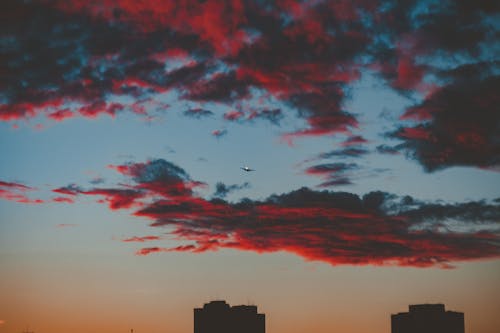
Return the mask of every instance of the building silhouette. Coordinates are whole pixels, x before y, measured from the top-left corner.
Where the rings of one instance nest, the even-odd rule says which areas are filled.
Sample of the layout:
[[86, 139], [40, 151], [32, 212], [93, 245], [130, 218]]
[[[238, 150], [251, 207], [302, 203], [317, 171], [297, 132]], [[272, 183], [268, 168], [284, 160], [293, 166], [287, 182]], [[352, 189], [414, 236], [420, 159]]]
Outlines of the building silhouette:
[[464, 314], [460, 312], [449, 311], [445, 311], [445, 306], [442, 304], [422, 304], [418, 305], [409, 305], [409, 312], [405, 312], [391, 315], [391, 333], [464, 333]]
[[204, 304], [203, 308], [194, 308], [194, 333], [265, 333], [265, 314], [259, 314], [257, 311], [257, 306], [249, 305], [245, 305], [231, 306], [221, 299]]

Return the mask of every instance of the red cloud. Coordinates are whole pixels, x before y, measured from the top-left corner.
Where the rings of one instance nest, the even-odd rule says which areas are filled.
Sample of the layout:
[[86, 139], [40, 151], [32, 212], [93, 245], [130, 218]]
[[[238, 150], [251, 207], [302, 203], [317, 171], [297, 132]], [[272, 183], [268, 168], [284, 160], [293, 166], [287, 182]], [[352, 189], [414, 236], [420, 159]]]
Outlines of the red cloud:
[[143, 242], [156, 240], [160, 240], [162, 238], [158, 236], [145, 236], [143, 237], [133, 237], [126, 239], [121, 240], [124, 242]]
[[192, 1], [182, 1], [155, 3], [145, 2], [139, 3], [130, 0], [108, 1], [89, 1], [73, 0], [70, 5], [63, 1], [56, 2], [55, 6], [67, 12], [76, 13], [86, 12], [97, 18], [104, 18], [110, 21], [116, 20], [115, 10], [119, 10], [121, 14], [119, 20], [132, 24], [135, 28], [144, 32], [150, 32], [165, 28], [170, 28], [188, 34], [198, 34], [202, 40], [209, 43], [218, 55], [235, 54], [247, 40], [246, 32], [239, 27], [245, 22], [244, 7], [243, 2], [238, 0], [229, 2], [220, 0], [204, 2]]
[[142, 204], [137, 200], [144, 197], [144, 193], [138, 190], [130, 189], [94, 189], [87, 191], [82, 191], [81, 194], [88, 195], [96, 195], [104, 197], [104, 202], [108, 203], [110, 209], [114, 210], [134, 207], [135, 206], [141, 206]]
[[344, 147], [348, 147], [354, 145], [358, 145], [367, 143], [370, 142], [361, 136], [357, 135], [355, 136], [351, 136], [346, 139], [341, 145]]
[[70, 109], [66, 108], [65, 109], [61, 109], [49, 114], [48, 116], [49, 118], [57, 121], [61, 121], [74, 117], [74, 114]]
[[300, 137], [315, 136], [332, 135], [337, 133], [350, 134], [350, 128], [358, 126], [356, 119], [351, 116], [344, 114], [337, 114], [339, 115], [319, 116], [310, 117], [308, 121], [310, 128], [282, 135], [282, 139], [290, 145], [293, 145], [293, 140]]
[[212, 131], [212, 135], [217, 138], [220, 138], [226, 135], [227, 135], [227, 130], [225, 129], [220, 129]]
[[21, 203], [30, 204], [40, 204], [45, 202], [40, 199], [30, 199], [26, 194], [26, 192], [36, 190], [35, 188], [27, 186], [22, 184], [10, 182], [0, 181], [0, 199]]
[[56, 197], [52, 199], [53, 202], [64, 203], [74, 203], [74, 200], [72, 198], [66, 197]]
[[[250, 99], [254, 92], [272, 97], [281, 103], [279, 110], [291, 109], [308, 124], [282, 137], [291, 144], [295, 138], [349, 133], [357, 124], [356, 117], [343, 109], [351, 85], [360, 78], [364, 69], [372, 68], [397, 90], [408, 94], [429, 89], [426, 78], [448, 83], [451, 77], [444, 77], [442, 63], [433, 59], [485, 59], [483, 63], [490, 62], [482, 46], [494, 41], [489, 27], [497, 9], [482, 2], [454, 2], [448, 6], [424, 10], [412, 2], [389, 4], [384, 1], [320, 1], [306, 2], [285, 0], [266, 2], [235, 0], [154, 2], [126, 0], [83, 1], [44, 1], [15, 2], [7, 8], [5, 24], [11, 36], [5, 57], [7, 86], [0, 107], [0, 120], [11, 121], [43, 115], [54, 121], [61, 121], [77, 116], [96, 118], [103, 114], [113, 116], [124, 110], [150, 118], [150, 112], [160, 108], [153, 103], [158, 95], [174, 90], [182, 100], [224, 103], [233, 109]], [[439, 102], [417, 106], [403, 115], [403, 119], [435, 120], [434, 111], [443, 104]], [[277, 124], [282, 113], [249, 113], [247, 120], [260, 116]], [[490, 163], [477, 163], [477, 157], [458, 163], [491, 167]], [[479, 96], [473, 101], [480, 106], [485, 103], [496, 105]], [[41, 20], [36, 27], [19, 24], [35, 19]], [[241, 119], [241, 114], [229, 113], [225, 117], [230, 120]], [[59, 27], [75, 27], [70, 33], [59, 33]], [[138, 101], [126, 104], [114, 103], [116, 99]], [[495, 71], [482, 75], [481, 79], [494, 76]], [[415, 133], [403, 137], [411, 141]], [[198, 117], [210, 113], [191, 113]], [[219, 138], [224, 132], [220, 131], [213, 134]], [[465, 66], [477, 66], [476, 60]], [[454, 132], [453, 137], [465, 137]], [[420, 157], [420, 149], [413, 149]], [[457, 156], [449, 164], [456, 164]]]
[[[285, 194], [272, 196], [262, 201], [245, 200], [235, 203], [230, 203], [220, 199], [208, 200], [197, 196], [191, 191], [193, 184], [199, 183], [190, 179], [185, 171], [172, 163], [162, 160], [152, 160], [146, 163], [130, 163], [126, 169], [119, 169], [134, 182], [125, 188], [95, 189], [91, 191], [82, 191], [81, 194], [104, 195], [111, 209], [130, 209], [139, 198], [147, 197], [152, 200], [143, 203], [133, 215], [153, 220], [152, 227], [169, 227], [171, 233], [177, 240], [191, 243], [170, 248], [158, 247], [143, 248], [135, 254], [140, 255], [162, 252], [191, 252], [196, 253], [227, 248], [253, 251], [261, 253], [284, 251], [296, 254], [308, 260], [318, 260], [334, 265], [392, 265], [422, 267], [436, 266], [448, 268], [452, 262], [500, 257], [500, 248], [497, 234], [493, 231], [436, 231], [438, 227], [428, 227], [436, 221], [454, 220], [475, 223], [482, 221], [487, 225], [498, 219], [498, 205], [476, 202], [448, 205], [428, 204], [416, 201], [409, 197], [401, 198], [382, 192], [372, 192], [362, 197], [344, 192], [313, 191], [305, 188]], [[311, 172], [322, 174], [346, 169], [333, 165], [316, 166]], [[160, 240], [160, 236], [131, 237], [123, 241], [131, 242], [135, 241]]]
[[235, 121], [239, 119], [244, 116], [244, 113], [240, 111], [233, 111], [235, 110], [228, 112], [224, 114], [224, 119], [227, 120], [231, 121]]
[[137, 251], [135, 255], [142, 256], [148, 255], [152, 253], [167, 252], [183, 252], [196, 250], [196, 247], [193, 245], [182, 245], [184, 246], [179, 246], [172, 248], [165, 248], [157, 247], [143, 248]]

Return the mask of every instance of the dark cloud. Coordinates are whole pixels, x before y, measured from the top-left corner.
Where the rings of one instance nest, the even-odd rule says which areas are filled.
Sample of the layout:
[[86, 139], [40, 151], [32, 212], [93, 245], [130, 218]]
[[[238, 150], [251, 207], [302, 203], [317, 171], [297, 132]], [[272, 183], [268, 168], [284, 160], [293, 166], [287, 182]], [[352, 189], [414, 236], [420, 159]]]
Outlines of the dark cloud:
[[336, 163], [327, 163], [316, 165], [310, 167], [305, 170], [305, 174], [321, 177], [324, 181], [317, 186], [321, 187], [326, 187], [346, 185], [351, 185], [352, 183], [349, 175], [350, 171], [356, 170], [360, 167], [355, 163], [344, 163], [340, 162]]
[[249, 96], [248, 88], [249, 86], [247, 82], [237, 79], [235, 71], [227, 73], [217, 73], [205, 80], [197, 82], [189, 87], [188, 90], [183, 97], [189, 100], [207, 102], [212, 101], [223, 102], [227, 103], [245, 98]]
[[354, 117], [344, 113], [339, 113], [330, 115], [309, 117], [307, 121], [309, 125], [306, 129], [299, 130], [283, 135], [283, 139], [290, 144], [293, 144], [293, 140], [297, 138], [311, 136], [333, 135], [339, 133], [345, 134], [350, 132], [350, 128], [357, 126], [357, 121]]
[[395, 147], [387, 145], [380, 145], [376, 147], [378, 153], [384, 154], [395, 155], [400, 154], [400, 152], [397, 147]]
[[348, 137], [343, 143], [342, 141], [342, 146], [349, 147], [349, 146], [358, 145], [364, 144], [370, 142], [363, 137], [359, 135], [355, 135]]
[[426, 89], [425, 78], [439, 67], [433, 67], [440, 63], [452, 63], [459, 57], [470, 63], [476, 62], [478, 58], [484, 55], [484, 48], [496, 43], [498, 32], [498, 25], [489, 23], [499, 11], [498, 5], [492, 5], [486, 1], [480, 1], [473, 4], [469, 1], [462, 0], [458, 1], [443, 1], [438, 4], [431, 1], [382, 1], [379, 12], [375, 17], [377, 38], [370, 48], [375, 60], [374, 67], [389, 83], [395, 89], [408, 92], [417, 89]]
[[312, 174], [328, 174], [334, 172], [345, 172], [345, 171], [354, 169], [358, 167], [355, 163], [344, 163], [338, 162], [340, 163], [328, 163], [324, 164], [316, 165], [307, 169], [305, 173]]
[[328, 152], [322, 153], [318, 155], [318, 158], [325, 159], [331, 158], [334, 157], [361, 157], [369, 153], [369, 151], [363, 148], [349, 147], [351, 148], [346, 148], [339, 150], [335, 150]]
[[199, 119], [201, 118], [208, 117], [212, 116], [214, 114], [212, 111], [200, 108], [195, 108], [191, 109], [185, 110], [183, 114], [186, 116]]
[[[500, 206], [498, 201], [475, 201], [456, 203], [430, 203], [407, 196], [400, 196], [381, 191], [370, 192], [363, 196], [345, 192], [317, 191], [305, 188], [259, 200], [244, 199], [233, 204], [220, 198], [209, 200], [197, 196], [191, 189], [204, 183], [193, 181], [183, 169], [165, 160], [152, 160], [145, 163], [131, 163], [112, 167], [129, 179], [126, 185], [103, 189], [97, 188], [87, 191], [79, 190], [78, 195], [97, 195], [105, 197], [100, 202], [109, 204], [111, 209], [125, 209], [136, 208], [132, 215], [151, 219], [153, 228], [168, 227], [169, 234], [176, 239], [188, 243], [172, 247], [149, 247], [138, 250], [137, 255], [146, 255], [151, 253], [180, 251], [197, 253], [228, 248], [263, 253], [283, 251], [295, 254], [307, 260], [314, 260], [336, 265], [389, 265], [423, 267], [435, 266], [449, 269], [454, 262], [477, 260], [500, 257]], [[347, 165], [324, 164], [310, 169], [317, 173], [327, 173], [354, 167]], [[165, 236], [152, 235], [144, 237], [134, 237], [123, 240], [129, 242], [141, 242], [161, 239]], [[224, 192], [232, 187], [222, 184], [218, 187]], [[77, 187], [72, 185], [70, 192], [76, 192]]]
[[[193, 188], [206, 185], [200, 182], [192, 181], [187, 173], [180, 167], [172, 163], [162, 159], [156, 159], [143, 163], [130, 163], [116, 166], [112, 165], [110, 167], [127, 176], [131, 177], [139, 184], [134, 190], [141, 192], [144, 191], [151, 191], [160, 193], [165, 196], [187, 196], [192, 195]], [[138, 198], [141, 195], [137, 194]]]
[[105, 179], [101, 177], [95, 177], [89, 181], [92, 185], [97, 185], [101, 184], [105, 182]]
[[75, 184], [71, 184], [66, 186], [54, 189], [52, 191], [56, 193], [67, 195], [76, 195], [82, 192], [83, 190], [83, 189]]
[[215, 197], [221, 198], [225, 198], [230, 192], [233, 192], [239, 190], [246, 189], [250, 187], [250, 183], [246, 182], [242, 184], [237, 184], [227, 185], [221, 182], [217, 182], [215, 191], [213, 195]]
[[[500, 212], [498, 207], [479, 202], [448, 205], [447, 206], [419, 204], [415, 209], [401, 205], [397, 214], [392, 215], [385, 211], [386, 204], [394, 209], [395, 204], [386, 201], [394, 201], [398, 197], [382, 192], [372, 192], [361, 198], [353, 194], [338, 192], [318, 192], [302, 189], [291, 193], [270, 197], [263, 201], [244, 200], [236, 204], [229, 204], [223, 201], [201, 202], [186, 213], [167, 205], [139, 211], [136, 215], [147, 216], [163, 222], [155, 224], [175, 226], [174, 234], [191, 243], [188, 248], [172, 248], [168, 251], [183, 251], [200, 252], [225, 248], [263, 252], [285, 251], [297, 254], [309, 260], [318, 260], [334, 264], [361, 264], [415, 266], [420, 267], [434, 266], [449, 267], [451, 262], [496, 257], [500, 256], [500, 244], [497, 233], [487, 231], [475, 232], [467, 229], [468, 224], [478, 220], [487, 223], [498, 221]], [[419, 228], [424, 222], [433, 224], [436, 214], [442, 219], [455, 219], [459, 217], [467, 223], [465, 229], [458, 231], [447, 230], [441, 231], [427, 227]], [[182, 213], [191, 215], [199, 209], [199, 215], [183, 223], [176, 219]], [[478, 207], [485, 207], [489, 213], [479, 213]]]
[[[13, 121], [42, 115], [53, 121], [63, 121], [78, 116], [91, 118], [128, 112], [147, 117], [166, 105], [152, 107], [163, 94], [173, 91], [185, 101], [223, 103], [234, 111], [258, 95], [270, 96], [284, 106], [276, 109], [264, 104], [259, 109], [226, 114], [226, 120], [248, 120], [263, 118], [277, 125], [289, 109], [305, 123], [282, 137], [291, 144], [299, 137], [348, 134], [345, 146], [365, 144], [367, 140], [351, 133], [360, 126], [357, 117], [345, 108], [352, 86], [366, 69], [371, 69], [396, 90], [414, 96], [424, 92], [426, 97], [406, 113], [405, 117], [418, 117], [428, 122], [414, 126], [401, 125], [392, 135], [405, 141], [399, 149], [406, 151], [429, 170], [455, 165], [491, 167], [498, 163], [498, 139], [494, 134], [497, 99], [491, 95], [497, 83], [498, 68], [492, 69], [499, 31], [495, 19], [499, 12], [498, 5], [490, 1], [377, 1], [291, 2], [217, 1], [204, 2], [178, 1], [158, 4], [125, 0], [101, 3], [84, 1], [25, 1], [5, 0], [0, 22], [2, 74], [4, 79], [0, 84], [0, 120]], [[196, 117], [208, 116], [210, 111], [199, 108], [186, 111], [184, 115]], [[450, 108], [459, 108], [458, 123], [450, 120]], [[464, 111], [465, 105], [477, 106], [477, 111]], [[131, 97], [135, 102], [125, 103], [122, 97]], [[226, 132], [219, 130], [213, 133], [219, 138]], [[483, 146], [477, 153], [473, 152], [475, 145]], [[458, 63], [464, 65], [451, 70]]]
[[[304, 16], [290, 16], [287, 21], [280, 13], [287, 9], [275, 4], [210, 2], [204, 3], [179, 2], [152, 6], [146, 3], [133, 5], [128, 1], [118, 1], [112, 5], [73, 1], [71, 6], [59, 1], [49, 3], [8, 1], [6, 18], [3, 22], [8, 53], [5, 54], [9, 86], [3, 98], [7, 103], [1, 106], [2, 120], [12, 120], [44, 114], [51, 119], [61, 121], [75, 116], [94, 117], [104, 114], [113, 116], [119, 112], [128, 111], [144, 114], [146, 110], [108, 102], [111, 96], [129, 95], [144, 100], [172, 89], [178, 90], [183, 98], [192, 101], [234, 103], [250, 97], [250, 88], [254, 87], [268, 92], [296, 109], [299, 116], [306, 118], [311, 128], [297, 133], [298, 136], [332, 133], [353, 125], [355, 119], [339, 113], [344, 95], [344, 83], [357, 79], [359, 72], [351, 62], [363, 52], [369, 41], [359, 15], [349, 15], [349, 20], [338, 15], [339, 7], [321, 4], [304, 7]], [[277, 125], [283, 114], [277, 109], [265, 109], [249, 114], [248, 119], [263, 118]], [[183, 67], [168, 71], [165, 67], [165, 59], [183, 59]], [[364, 9], [364, 3], [353, 5], [342, 5], [342, 9], [355, 14], [357, 6]], [[78, 102], [82, 106], [67, 108], [68, 102]]]
[[[167, 90], [174, 85], [187, 84], [196, 80], [206, 73], [207, 67], [206, 63], [189, 64], [182, 68], [166, 73], [164, 69], [164, 63], [154, 59], [155, 54], [185, 47], [195, 48], [197, 37], [186, 35], [166, 29], [144, 33], [140, 33], [131, 27], [116, 20], [104, 20], [103, 17], [91, 18], [82, 11], [68, 13], [48, 4], [36, 1], [25, 2], [6, 0], [1, 22], [2, 40], [2, 62], [6, 65], [3, 72], [6, 79], [0, 84], [2, 101], [0, 108], [0, 118], [6, 121], [33, 117], [39, 114], [44, 114], [50, 119], [59, 121], [79, 115], [92, 118], [102, 114], [114, 115], [125, 109], [134, 110], [132, 105], [126, 106], [110, 102], [108, 98], [113, 95], [130, 95], [137, 98], [146, 99], [150, 96]], [[66, 107], [69, 102], [80, 106]]]
[[256, 119], [263, 119], [267, 120], [273, 124], [279, 126], [281, 121], [284, 117], [283, 113], [281, 109], [262, 109], [260, 110], [252, 111], [248, 117], [249, 120]]
[[407, 152], [409, 156], [415, 159], [428, 171], [433, 171], [452, 166], [474, 166], [486, 168], [497, 167], [500, 163], [500, 113], [495, 111], [500, 101], [498, 95], [498, 88], [500, 84], [500, 76], [493, 76], [480, 80], [469, 79], [465, 82], [465, 76], [437, 90], [426, 98], [423, 102], [408, 109], [402, 119], [414, 119], [420, 122], [414, 126], [402, 127], [390, 135], [403, 141], [398, 148]]

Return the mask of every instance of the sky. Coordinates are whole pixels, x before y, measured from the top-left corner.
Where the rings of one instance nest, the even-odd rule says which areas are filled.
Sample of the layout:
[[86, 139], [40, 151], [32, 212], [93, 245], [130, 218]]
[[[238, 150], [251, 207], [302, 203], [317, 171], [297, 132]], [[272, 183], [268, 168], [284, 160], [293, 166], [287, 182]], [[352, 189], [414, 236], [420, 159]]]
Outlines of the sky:
[[443, 303], [448, 310], [464, 312], [466, 333], [497, 333], [500, 322], [496, 309], [500, 308], [500, 95], [500, 7], [492, 1], [339, 0], [335, 1], [255, 1], [5, 0], [0, 15], [0, 333], [13, 333], [28, 330], [40, 333], [96, 333], [109, 332], [185, 333], [193, 331], [193, 308], [222, 298], [232, 305], [255, 304], [266, 317], [267, 333], [390, 332], [390, 314], [407, 311], [409, 304]]

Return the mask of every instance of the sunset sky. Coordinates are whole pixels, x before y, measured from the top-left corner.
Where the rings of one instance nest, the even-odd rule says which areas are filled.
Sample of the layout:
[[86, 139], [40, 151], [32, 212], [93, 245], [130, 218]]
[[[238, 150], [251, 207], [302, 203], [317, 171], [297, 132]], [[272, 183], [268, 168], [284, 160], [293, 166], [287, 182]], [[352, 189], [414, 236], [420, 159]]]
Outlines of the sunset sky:
[[[190, 333], [193, 329], [193, 308], [221, 298], [232, 304], [255, 304], [266, 316], [267, 333], [390, 333], [390, 314], [407, 311], [409, 304], [444, 303], [447, 309], [465, 313], [466, 333], [498, 333], [500, 296], [500, 7], [493, 1], [391, 1], [379, 0], [297, 1], [26, 0], [2, 0], [0, 12], [0, 333], [69, 333]], [[245, 173], [243, 165], [256, 170]]]

